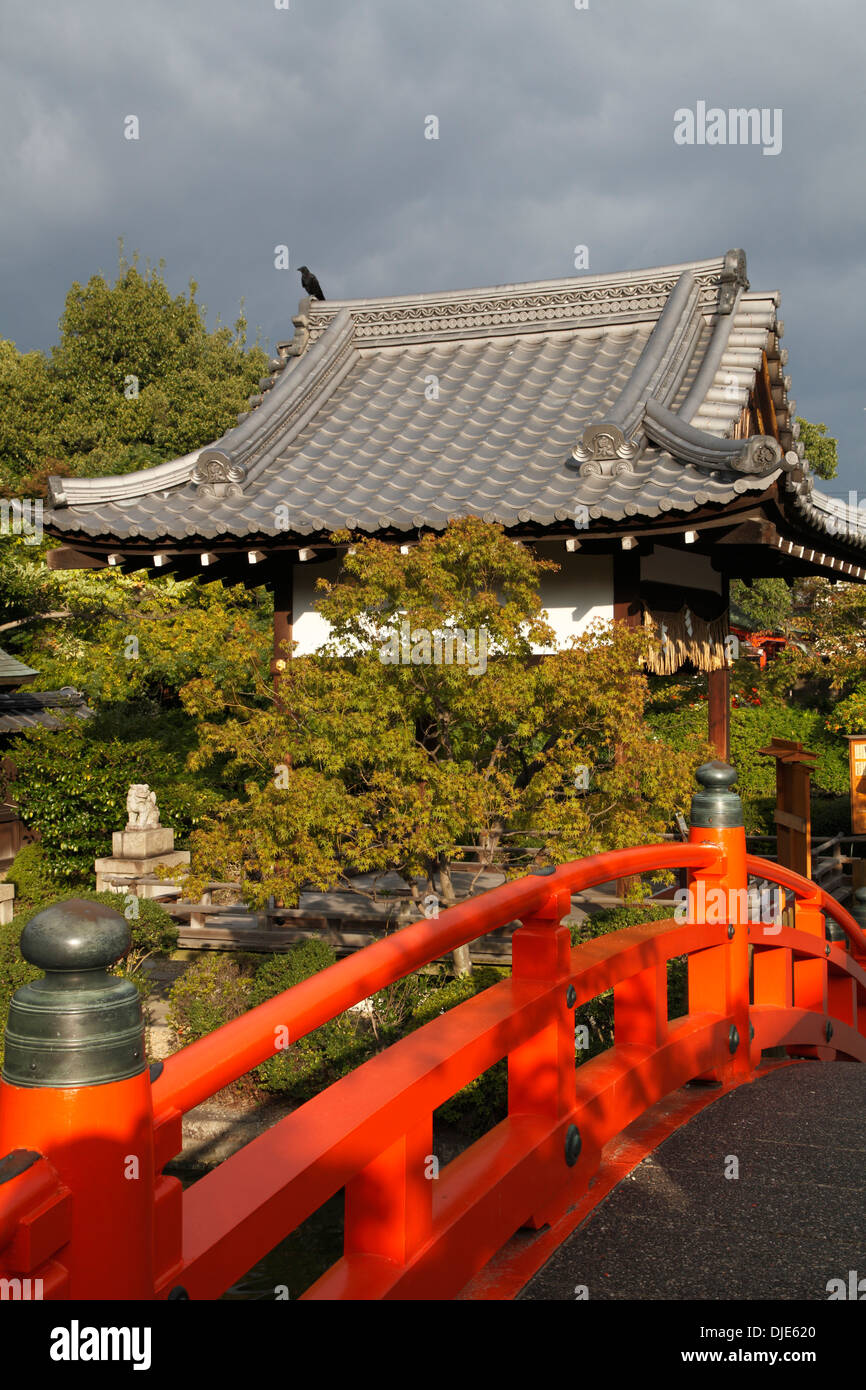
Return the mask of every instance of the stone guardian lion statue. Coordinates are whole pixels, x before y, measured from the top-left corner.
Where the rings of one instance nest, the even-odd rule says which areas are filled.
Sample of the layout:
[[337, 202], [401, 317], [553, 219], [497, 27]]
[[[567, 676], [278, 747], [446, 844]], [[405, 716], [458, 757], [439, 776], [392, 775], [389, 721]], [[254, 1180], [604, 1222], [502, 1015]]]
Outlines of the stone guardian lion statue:
[[129, 789], [127, 800], [127, 809], [129, 817], [127, 829], [148, 829], [160, 827], [160, 821], [155, 792], [151, 790], [147, 784], [132, 784]]

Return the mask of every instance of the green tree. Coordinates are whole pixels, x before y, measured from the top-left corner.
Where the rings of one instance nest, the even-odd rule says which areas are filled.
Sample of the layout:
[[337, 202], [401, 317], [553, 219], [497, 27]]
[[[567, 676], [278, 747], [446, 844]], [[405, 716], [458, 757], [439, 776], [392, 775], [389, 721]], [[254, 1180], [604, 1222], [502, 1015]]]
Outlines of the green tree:
[[[221, 817], [193, 835], [194, 871], [203, 876], [242, 877], [250, 902], [295, 902], [303, 884], [331, 888], [359, 872], [398, 872], [410, 883], [416, 913], [430, 892], [446, 907], [459, 895], [452, 867], [473, 844], [483, 865], [514, 872], [644, 840], [664, 832], [676, 810], [687, 806], [693, 766], [705, 753], [700, 743], [678, 753], [653, 737], [641, 719], [648, 686], [639, 661], [648, 639], [641, 633], [602, 626], [575, 640], [570, 649], [536, 659], [531, 645], [552, 643], [537, 593], [540, 574], [553, 566], [504, 534], [502, 527], [471, 518], [451, 523], [443, 535], [427, 535], [407, 553], [376, 540], [359, 541], [346, 557], [339, 582], [324, 584], [319, 609], [332, 625], [331, 642], [318, 654], [288, 660], [276, 700], [263, 671], [257, 680], [257, 703], [210, 679], [191, 682], [182, 698], [201, 722], [196, 767], [218, 756], [244, 781], [244, 794], [223, 807]], [[475, 636], [477, 657], [486, 633], [485, 666], [435, 660], [435, 639], [451, 626]], [[531, 847], [519, 863], [505, 849], [514, 839]]]
[[139, 707], [129, 706], [105, 710], [89, 721], [75, 720], [62, 730], [35, 728], [16, 740], [12, 751], [17, 771], [9, 789], [26, 824], [40, 833], [45, 872], [59, 892], [65, 887], [86, 886], [92, 882], [94, 859], [110, 855], [112, 833], [127, 823], [126, 797], [130, 784], [144, 780], [156, 791], [162, 822], [175, 829], [180, 849], [194, 827], [219, 808], [219, 793], [207, 777], [182, 772], [184, 757], [193, 740], [189, 721], [175, 715], [148, 719]]
[[826, 728], [837, 734], [862, 732], [866, 718], [866, 588], [861, 584], [843, 583], [831, 584], [824, 578], [807, 579], [800, 587], [799, 597], [798, 626], [805, 650], [793, 657], [797, 678], [808, 686], [811, 701], [824, 712]]
[[[165, 817], [182, 838], [216, 800], [212, 775], [177, 776], [192, 741], [191, 720], [178, 706], [179, 687], [204, 673], [242, 688], [250, 661], [268, 649], [272, 604], [265, 590], [224, 589], [220, 583], [104, 571], [50, 571], [44, 561], [51, 541], [9, 535], [0, 538], [0, 643], [40, 673], [31, 689], [73, 686], [84, 691], [98, 718], [63, 732], [41, 730], [9, 747], [19, 770], [15, 790], [25, 821], [41, 833], [51, 875], [59, 884], [88, 882], [94, 855], [107, 853], [111, 832], [123, 822], [128, 781], [148, 778], [158, 790]], [[122, 262], [114, 285], [100, 275], [68, 292], [58, 345], [49, 353], [18, 353], [11, 343], [0, 342], [0, 492], [10, 496], [41, 496], [49, 474], [123, 472], [187, 452], [217, 436], [232, 424], [268, 363], [261, 347], [246, 348], [244, 319], [209, 334], [192, 283], [188, 295], [170, 296], [161, 271]]]
[[265, 590], [252, 591], [194, 580], [178, 581], [171, 576], [117, 575], [110, 571], [62, 573], [54, 591], [58, 605], [56, 617], [24, 624], [17, 652], [41, 673], [38, 684], [47, 689], [70, 683], [101, 704], [148, 700], [167, 706], [177, 705], [179, 689], [206, 670], [213, 679], [244, 684], [251, 660], [263, 660], [269, 651], [272, 601]]
[[805, 446], [805, 455], [812, 469], [820, 477], [827, 480], [837, 477], [838, 467], [837, 440], [827, 434], [826, 424], [814, 424], [802, 418], [798, 418], [800, 429], [799, 441]]
[[732, 609], [731, 620], [736, 626], [737, 608], [746, 617], [753, 631], [785, 632], [792, 619], [792, 593], [784, 580], [773, 578], [758, 578], [747, 584], [741, 580], [736, 580], [731, 583], [730, 596]]
[[193, 827], [218, 804], [220, 769], [215, 766], [202, 773], [184, 774], [184, 761], [195, 742], [193, 720], [179, 704], [179, 688], [201, 674], [245, 688], [251, 661], [263, 662], [270, 647], [271, 601], [267, 591], [225, 587], [220, 583], [104, 571], [48, 571], [20, 536], [0, 540], [0, 593], [7, 595], [0, 642], [40, 672], [30, 689], [72, 686], [83, 691], [96, 715], [83, 723], [74, 719], [67, 731], [40, 729], [16, 738], [7, 746], [17, 768], [17, 780], [5, 790], [19, 802], [24, 821], [39, 833], [49, 854], [50, 869], [59, 885], [91, 882], [94, 858], [109, 853], [111, 832], [124, 824], [126, 793], [130, 782], [144, 780], [157, 789], [164, 822], [176, 829], [181, 845]]
[[60, 322], [60, 340], [48, 356], [36, 352], [20, 354], [10, 342], [0, 342], [0, 482], [8, 495], [41, 493], [50, 472], [84, 474], [124, 473], [182, 455], [221, 435], [233, 424], [267, 367], [267, 355], [259, 345], [246, 347], [246, 324], [242, 308], [233, 330], [222, 324], [209, 333], [191, 280], [188, 295], [171, 296], [163, 276], [164, 263], [140, 271], [136, 261], [129, 265], [121, 255], [118, 277], [113, 285], [101, 274], [70, 288]]

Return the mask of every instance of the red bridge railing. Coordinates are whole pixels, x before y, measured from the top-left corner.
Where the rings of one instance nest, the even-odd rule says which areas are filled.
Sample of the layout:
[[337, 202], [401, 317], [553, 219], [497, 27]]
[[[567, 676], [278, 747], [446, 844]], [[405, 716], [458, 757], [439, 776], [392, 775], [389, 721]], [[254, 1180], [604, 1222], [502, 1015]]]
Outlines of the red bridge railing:
[[[522, 1227], [552, 1223], [585, 1191], [607, 1142], [663, 1097], [693, 1078], [750, 1081], [763, 1049], [785, 1045], [798, 1056], [866, 1058], [866, 936], [855, 918], [813, 883], [746, 852], [740, 802], [728, 788], [736, 775], [722, 763], [701, 768], [688, 845], [665, 844], [613, 851], [512, 882], [368, 946], [174, 1055], [148, 1072], [120, 1049], [115, 1003], [112, 1028], [87, 1032], [79, 1022], [100, 992], [101, 969], [119, 954], [115, 944], [94, 943], [68, 905], [48, 910], [26, 927], [21, 949], [47, 971], [46, 980], [22, 989], [74, 1003], [58, 1027], [40, 1030], [32, 993], [12, 1006], [0, 1096], [0, 1245], [0, 1266], [8, 1278], [41, 1278], [44, 1298], [216, 1298], [334, 1194], [345, 1189], [344, 1255], [303, 1297], [315, 1299], [450, 1298]], [[181, 1116], [236, 1078], [361, 1000], [444, 954], [514, 920], [512, 976], [453, 1009], [359, 1067], [228, 1158], [186, 1191], [162, 1169], [182, 1149]], [[572, 947], [567, 925], [572, 893], [615, 879], [666, 868], [689, 869], [688, 900], [674, 918], [633, 927]], [[507, 1056], [508, 1117], [435, 1175], [432, 1113], [456, 1092]], [[611, 988], [614, 996], [614, 1046], [576, 1066], [574, 1009]], [[794, 892], [794, 926], [784, 925], [776, 912], [757, 922], [746, 897], [750, 873]], [[688, 956], [688, 1014], [668, 1018], [667, 963]]]

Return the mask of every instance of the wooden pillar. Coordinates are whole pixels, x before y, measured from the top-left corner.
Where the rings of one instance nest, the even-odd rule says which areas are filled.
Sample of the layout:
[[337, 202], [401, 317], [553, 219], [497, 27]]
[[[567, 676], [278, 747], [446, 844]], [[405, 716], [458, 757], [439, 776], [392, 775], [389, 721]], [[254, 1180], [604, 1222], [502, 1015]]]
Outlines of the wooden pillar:
[[[621, 622], [630, 628], [636, 628], [640, 624], [641, 608], [639, 593], [640, 587], [640, 551], [636, 548], [615, 553], [613, 557], [613, 599], [614, 621]], [[630, 877], [616, 880], [617, 897], [625, 898], [634, 879]], [[616, 764], [622, 764], [624, 760], [624, 749], [617, 743], [614, 752]]]
[[726, 666], [708, 673], [708, 738], [715, 748], [717, 758], [725, 762], [730, 762], [730, 669]]
[[271, 671], [275, 692], [279, 690], [280, 673], [284, 670], [286, 662], [291, 659], [293, 634], [293, 565], [287, 564], [284, 572], [273, 584], [274, 606], [273, 631], [273, 653], [271, 663]]
[[628, 627], [633, 628], [639, 625], [641, 608], [639, 596], [640, 578], [640, 556], [637, 547], [630, 550], [615, 553], [613, 559], [613, 598], [614, 620], [624, 622]]

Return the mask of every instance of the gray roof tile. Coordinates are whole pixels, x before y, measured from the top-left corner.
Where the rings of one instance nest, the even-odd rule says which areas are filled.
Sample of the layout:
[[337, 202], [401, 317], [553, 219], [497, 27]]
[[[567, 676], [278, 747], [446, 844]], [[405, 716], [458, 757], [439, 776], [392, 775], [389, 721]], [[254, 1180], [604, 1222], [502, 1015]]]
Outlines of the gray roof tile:
[[[572, 516], [581, 502], [600, 520], [687, 511], [709, 502], [721, 505], [781, 478], [783, 495], [812, 525], [825, 530], [839, 522], [810, 486], [811, 474], [793, 451], [760, 476], [734, 470], [730, 447], [712, 444], [731, 437], [764, 353], [779, 358], [778, 295], [747, 292], [744, 267], [732, 252], [724, 259], [625, 274], [388, 299], [335, 302], [303, 301], [298, 314], [299, 351], [244, 422], [204, 450], [122, 479], [53, 479], [53, 507], [45, 524], [67, 538], [153, 539], [275, 536], [285, 531], [274, 509], [288, 504], [290, 530], [299, 537], [340, 527], [444, 527], [451, 516], [486, 513], [509, 525], [524, 520], [546, 525]], [[587, 428], [609, 421], [638, 443], [638, 454], [623, 473], [570, 456]], [[695, 453], [663, 436], [664, 448], [655, 444], [643, 405], [650, 397], [708, 442]], [[794, 433], [783, 392], [778, 413], [783, 440]], [[858, 522], [844, 534], [856, 544], [866, 543]], [[240, 484], [226, 472], [226, 459], [239, 467]], [[434, 377], [439, 398], [428, 399]]]

